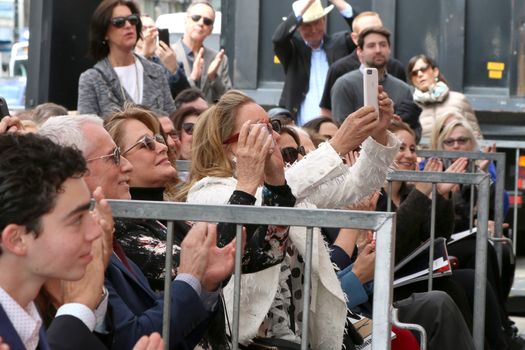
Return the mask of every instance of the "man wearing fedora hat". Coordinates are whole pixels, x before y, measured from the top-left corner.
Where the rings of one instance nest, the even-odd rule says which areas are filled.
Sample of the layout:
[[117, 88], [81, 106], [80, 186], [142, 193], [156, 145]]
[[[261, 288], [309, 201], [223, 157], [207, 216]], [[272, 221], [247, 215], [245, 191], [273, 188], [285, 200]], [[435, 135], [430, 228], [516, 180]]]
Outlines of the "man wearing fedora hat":
[[328, 0], [332, 3], [324, 9], [321, 0], [299, 0], [292, 3], [293, 12], [276, 29], [272, 39], [275, 53], [283, 67], [285, 74], [285, 82], [279, 105], [286, 108], [292, 113], [297, 125], [301, 125], [318, 116], [320, 112], [319, 105], [329, 65], [336, 60], [349, 54], [355, 47], [347, 32], [339, 32], [332, 35], [326, 35], [326, 15], [336, 6], [350, 27], [353, 16], [353, 9], [345, 0]]

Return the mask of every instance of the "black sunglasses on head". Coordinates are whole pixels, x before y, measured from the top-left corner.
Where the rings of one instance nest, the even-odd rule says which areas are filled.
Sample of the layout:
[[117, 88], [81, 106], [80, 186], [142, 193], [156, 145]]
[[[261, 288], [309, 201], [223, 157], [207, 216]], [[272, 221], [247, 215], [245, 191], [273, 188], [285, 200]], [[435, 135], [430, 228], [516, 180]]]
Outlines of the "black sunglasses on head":
[[192, 123], [183, 123], [181, 127], [183, 129], [186, 134], [191, 135], [193, 134], [194, 126], [196, 124]]
[[191, 15], [190, 17], [194, 22], [198, 22], [201, 18], [203, 19], [203, 23], [207, 26], [210, 26], [214, 24], [214, 20], [210, 18], [194, 14], [196, 15]]
[[128, 21], [132, 26], [136, 26], [138, 24], [139, 20], [139, 19], [138, 15], [134, 14], [127, 16], [112, 17], [110, 21], [112, 25], [118, 28], [121, 28], [125, 26], [126, 21]]
[[298, 159], [299, 154], [303, 156], [307, 155], [303, 146], [300, 146], [296, 148], [292, 147], [285, 147], [281, 149], [281, 153], [284, 161], [286, 163], [292, 164], [296, 162]]

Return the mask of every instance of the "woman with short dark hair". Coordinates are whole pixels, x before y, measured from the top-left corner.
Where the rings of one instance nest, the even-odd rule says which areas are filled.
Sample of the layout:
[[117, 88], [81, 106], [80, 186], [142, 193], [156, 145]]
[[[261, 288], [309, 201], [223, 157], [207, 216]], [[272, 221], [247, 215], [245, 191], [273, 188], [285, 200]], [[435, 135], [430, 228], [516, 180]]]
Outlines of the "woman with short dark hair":
[[166, 116], [175, 110], [167, 80], [161, 67], [132, 52], [141, 34], [142, 24], [140, 20], [140, 12], [137, 5], [133, 1], [127, 0], [104, 0], [97, 8], [92, 17], [90, 28], [89, 50], [92, 57], [98, 61], [94, 67], [82, 73], [79, 79], [78, 100], [77, 110], [83, 114], [96, 114], [104, 118], [123, 107], [126, 102], [143, 105], [151, 109], [160, 116]]

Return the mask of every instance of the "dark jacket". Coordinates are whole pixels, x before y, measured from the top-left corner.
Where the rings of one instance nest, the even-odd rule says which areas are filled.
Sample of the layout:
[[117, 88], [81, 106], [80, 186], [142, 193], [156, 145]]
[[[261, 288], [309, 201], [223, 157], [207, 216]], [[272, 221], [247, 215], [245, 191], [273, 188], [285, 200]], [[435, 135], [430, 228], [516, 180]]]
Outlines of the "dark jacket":
[[[396, 211], [396, 231], [395, 254], [395, 262], [397, 263], [409, 254], [430, 237], [431, 209], [431, 199], [418, 190], [412, 185], [406, 185], [404, 182], [400, 190], [401, 203], [399, 207], [392, 203], [392, 211]], [[438, 194], [436, 205], [436, 217], [435, 236], [449, 239], [454, 227], [453, 212], [453, 203]], [[376, 211], [386, 211], [388, 198], [383, 188], [377, 204]]]
[[[311, 49], [300, 36], [295, 34], [297, 29], [301, 23], [298, 21], [293, 12], [276, 28], [272, 39], [275, 53], [279, 59], [285, 74], [285, 82], [279, 104], [281, 106], [288, 109], [296, 120], [300, 106], [306, 95], [309, 89], [309, 84], [311, 57]], [[348, 32], [340, 32], [330, 35], [325, 35], [323, 41], [323, 48], [326, 53], [328, 63], [331, 64], [338, 59], [347, 55], [353, 51], [355, 47]], [[345, 19], [350, 27], [353, 18]]]

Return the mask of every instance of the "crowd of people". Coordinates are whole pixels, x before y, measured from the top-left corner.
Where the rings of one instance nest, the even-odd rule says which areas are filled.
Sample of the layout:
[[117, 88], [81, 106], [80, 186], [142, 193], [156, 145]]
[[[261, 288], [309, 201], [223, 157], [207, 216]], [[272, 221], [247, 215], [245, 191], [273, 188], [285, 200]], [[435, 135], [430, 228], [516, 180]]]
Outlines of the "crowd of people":
[[[459, 157], [449, 162], [435, 158], [421, 160], [415, 155], [421, 139], [433, 150], [479, 151], [478, 141], [482, 136], [473, 109], [463, 94], [452, 91], [435, 61], [422, 53], [411, 58], [406, 67], [390, 53], [391, 35], [376, 12], [356, 12], [346, 0], [330, 0], [327, 8], [318, 0], [298, 0], [273, 33], [273, 47], [284, 72], [284, 85], [279, 106], [266, 111], [257, 101], [232, 87], [227, 56], [204, 45], [212, 31], [216, 13], [210, 1], [194, 0], [187, 9], [184, 36], [170, 46], [160, 41], [154, 19], [142, 13], [132, 0], [103, 0], [91, 17], [89, 51], [96, 64], [79, 77], [77, 112], [49, 102], [17, 116], [4, 116], [0, 124], [0, 349], [138, 349], [230, 349], [234, 291], [233, 279], [236, 229], [235, 224], [174, 221], [174, 247], [166, 247], [167, 225], [162, 220], [113, 218], [107, 199], [184, 202], [211, 205], [236, 205], [383, 211], [390, 207], [396, 212], [395, 263], [402, 260], [430, 238], [432, 201], [436, 203], [436, 236], [449, 239], [453, 233], [469, 229], [471, 187], [439, 183], [433, 199], [431, 183], [386, 182], [389, 170], [462, 173], [474, 169], [467, 159]], [[364, 340], [351, 321], [353, 317], [372, 317], [375, 260], [377, 255], [373, 232], [343, 228], [314, 229], [310, 308], [302, 309], [306, 246], [306, 228], [270, 225], [244, 225], [243, 238], [239, 342], [242, 349], [300, 349], [303, 315], [309, 313], [308, 346], [312, 349], [356, 349]], [[434, 279], [434, 290], [428, 292], [426, 281], [409, 283], [394, 289], [394, 305], [402, 322], [419, 324], [427, 333], [427, 349], [475, 349], [472, 337], [474, 286], [475, 238], [470, 237], [447, 247], [458, 262], [451, 274]], [[494, 248], [489, 244], [487, 258], [485, 349], [523, 349], [525, 345], [509, 318], [506, 305], [513, 274], [512, 266], [500, 270]], [[378, 109], [363, 105], [363, 69], [376, 67], [379, 76]], [[420, 349], [418, 334], [393, 326], [392, 349]], [[162, 340], [165, 278], [172, 279], [168, 345]], [[350, 28], [331, 35], [326, 34], [326, 15], [336, 7]], [[474, 170], [496, 176], [494, 163], [478, 160]], [[191, 161], [189, 171], [177, 171], [176, 160]], [[173, 266], [165, 266], [166, 249], [174, 251]]]

